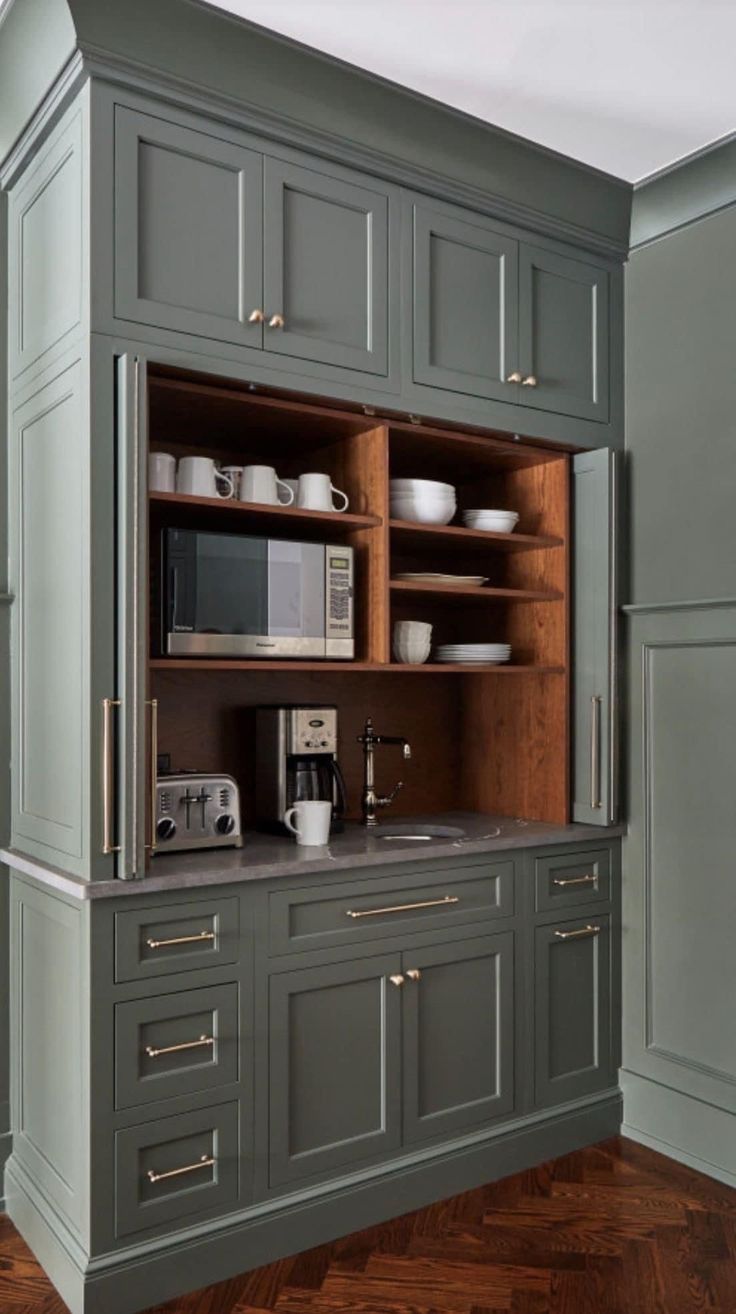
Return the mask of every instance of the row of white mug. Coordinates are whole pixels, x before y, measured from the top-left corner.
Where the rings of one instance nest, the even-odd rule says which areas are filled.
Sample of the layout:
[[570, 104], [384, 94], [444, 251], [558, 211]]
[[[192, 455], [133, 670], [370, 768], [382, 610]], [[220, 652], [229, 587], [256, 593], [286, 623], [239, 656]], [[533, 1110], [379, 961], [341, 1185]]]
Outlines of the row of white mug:
[[[305, 473], [294, 479], [280, 479], [273, 467], [262, 465], [218, 465], [213, 459], [203, 456], [186, 456], [177, 460], [171, 453], [152, 452], [149, 457], [149, 490], [155, 491], [271, 505], [287, 506], [294, 504], [301, 509], [335, 512], [348, 510], [349, 502], [347, 495], [333, 485], [328, 474], [317, 472]], [[342, 499], [342, 505], [335, 505], [335, 498]]]

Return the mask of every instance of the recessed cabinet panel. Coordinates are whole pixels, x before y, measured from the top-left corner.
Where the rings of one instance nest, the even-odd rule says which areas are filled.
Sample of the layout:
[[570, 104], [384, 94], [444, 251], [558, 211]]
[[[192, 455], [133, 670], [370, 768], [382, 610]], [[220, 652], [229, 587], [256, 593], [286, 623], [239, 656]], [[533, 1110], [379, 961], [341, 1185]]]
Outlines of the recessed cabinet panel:
[[333, 1169], [345, 1168], [398, 1146], [400, 1133], [399, 1104], [400, 988], [390, 982], [391, 975], [400, 972], [398, 954], [274, 975], [270, 982], [270, 1178], [273, 1186]]
[[611, 896], [611, 849], [545, 855], [535, 859], [535, 904], [537, 911], [546, 911], [594, 902], [608, 902]]
[[537, 928], [535, 947], [535, 1078], [537, 1103], [544, 1105], [570, 1100], [608, 1086], [612, 1080], [610, 950], [610, 916], [594, 912], [587, 918]]
[[214, 986], [118, 1004], [115, 1009], [116, 1089], [116, 1107], [125, 1108], [215, 1087], [238, 1080], [238, 986], [232, 985]]
[[262, 324], [249, 322], [250, 312], [261, 307], [262, 162], [260, 154], [169, 122], [119, 109], [116, 120], [115, 242], [115, 311], [117, 316], [216, 339], [260, 347], [262, 340]]
[[528, 406], [592, 420], [607, 421], [609, 412], [608, 347], [608, 272], [603, 269], [522, 244], [519, 257], [519, 367], [524, 381], [518, 386], [519, 400]]
[[473, 222], [417, 203], [412, 206], [414, 250], [413, 289], [414, 382], [467, 394], [507, 401], [516, 401], [516, 387], [506, 382], [507, 374], [516, 368], [517, 324], [517, 241], [495, 231], [481, 216], [473, 216]]
[[210, 968], [237, 961], [239, 954], [239, 901], [235, 896], [173, 906], [144, 908], [118, 912], [115, 918], [115, 981], [132, 981], [179, 972]]
[[264, 297], [266, 314], [263, 346], [270, 352], [380, 375], [388, 374], [388, 219], [389, 201], [388, 194], [358, 186], [349, 181], [267, 157], [265, 161]]
[[514, 1022], [513, 977], [513, 932], [404, 953], [404, 1135], [408, 1142], [455, 1132], [478, 1125], [513, 1109], [514, 1101], [513, 1048]]

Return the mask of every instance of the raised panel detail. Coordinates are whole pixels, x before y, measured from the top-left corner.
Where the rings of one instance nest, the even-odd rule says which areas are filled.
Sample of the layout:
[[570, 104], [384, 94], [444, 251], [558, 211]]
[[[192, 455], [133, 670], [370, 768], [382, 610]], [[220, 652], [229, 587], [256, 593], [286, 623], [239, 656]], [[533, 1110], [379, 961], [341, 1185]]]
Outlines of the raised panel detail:
[[536, 379], [536, 386], [520, 387], [524, 404], [540, 409], [593, 420], [607, 421], [609, 411], [608, 327], [609, 277], [607, 270], [522, 244], [520, 251], [519, 281], [520, 329], [520, 371]]
[[610, 933], [611, 917], [593, 911], [589, 918], [537, 927], [535, 934], [535, 1081], [536, 1102], [541, 1105], [553, 1104], [576, 1098], [608, 1086], [612, 1079], [611, 958]]

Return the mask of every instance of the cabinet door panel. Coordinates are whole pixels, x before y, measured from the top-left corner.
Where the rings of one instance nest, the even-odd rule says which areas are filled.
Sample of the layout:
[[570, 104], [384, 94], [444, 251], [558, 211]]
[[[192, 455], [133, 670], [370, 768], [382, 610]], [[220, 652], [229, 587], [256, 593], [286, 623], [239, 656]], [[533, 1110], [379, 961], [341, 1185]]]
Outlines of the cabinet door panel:
[[179, 125], [119, 108], [116, 119], [115, 234], [115, 313], [119, 317], [220, 340], [256, 347], [262, 346], [262, 325], [249, 323], [250, 311], [261, 306], [262, 274], [262, 157], [257, 153]]
[[[266, 351], [379, 375], [388, 374], [388, 195], [345, 180], [268, 157], [265, 162], [264, 299], [267, 316], [264, 340]], [[274, 313], [283, 316], [284, 327], [270, 327], [268, 322]]]
[[612, 1053], [610, 958], [610, 916], [594, 913], [587, 919], [537, 927], [535, 946], [535, 1086], [537, 1104], [545, 1105], [570, 1100], [607, 1086], [612, 1080]]
[[[514, 936], [511, 932], [404, 953], [404, 1137], [407, 1142], [458, 1132], [510, 1111], [514, 1104], [513, 1044], [514, 1024]], [[422, 974], [415, 981], [407, 973], [416, 970]]]
[[517, 280], [518, 242], [499, 233], [480, 216], [466, 219], [416, 203], [412, 204], [414, 256], [413, 280], [414, 348], [414, 382], [471, 395], [508, 401], [518, 400], [518, 387], [506, 382], [507, 374], [516, 368], [517, 336]]
[[270, 1184], [277, 1185], [332, 1169], [347, 1168], [371, 1156], [399, 1147], [399, 1099], [400, 991], [388, 978], [399, 971], [399, 956], [391, 955], [273, 975], [270, 982]]
[[520, 248], [519, 281], [519, 312], [520, 370], [525, 377], [534, 376], [537, 386], [520, 386], [519, 391], [524, 404], [540, 409], [603, 422], [609, 419], [609, 274], [604, 269], [523, 244]]

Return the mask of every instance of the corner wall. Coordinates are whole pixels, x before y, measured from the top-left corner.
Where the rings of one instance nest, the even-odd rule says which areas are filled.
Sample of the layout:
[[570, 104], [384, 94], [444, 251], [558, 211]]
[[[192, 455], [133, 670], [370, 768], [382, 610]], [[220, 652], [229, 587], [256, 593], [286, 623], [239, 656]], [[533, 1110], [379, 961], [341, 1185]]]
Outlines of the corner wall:
[[[8, 841], [10, 780], [9, 773], [10, 743], [9, 705], [9, 638], [10, 608], [6, 598], [8, 553], [7, 538], [6, 456], [7, 414], [4, 384], [0, 382], [0, 839], [4, 845]], [[10, 1152], [9, 1074], [8, 1049], [8, 869], [0, 864], [0, 1211], [4, 1208], [3, 1174], [5, 1162]], [[0, 193], [0, 347], [1, 381], [7, 377], [7, 197]]]

